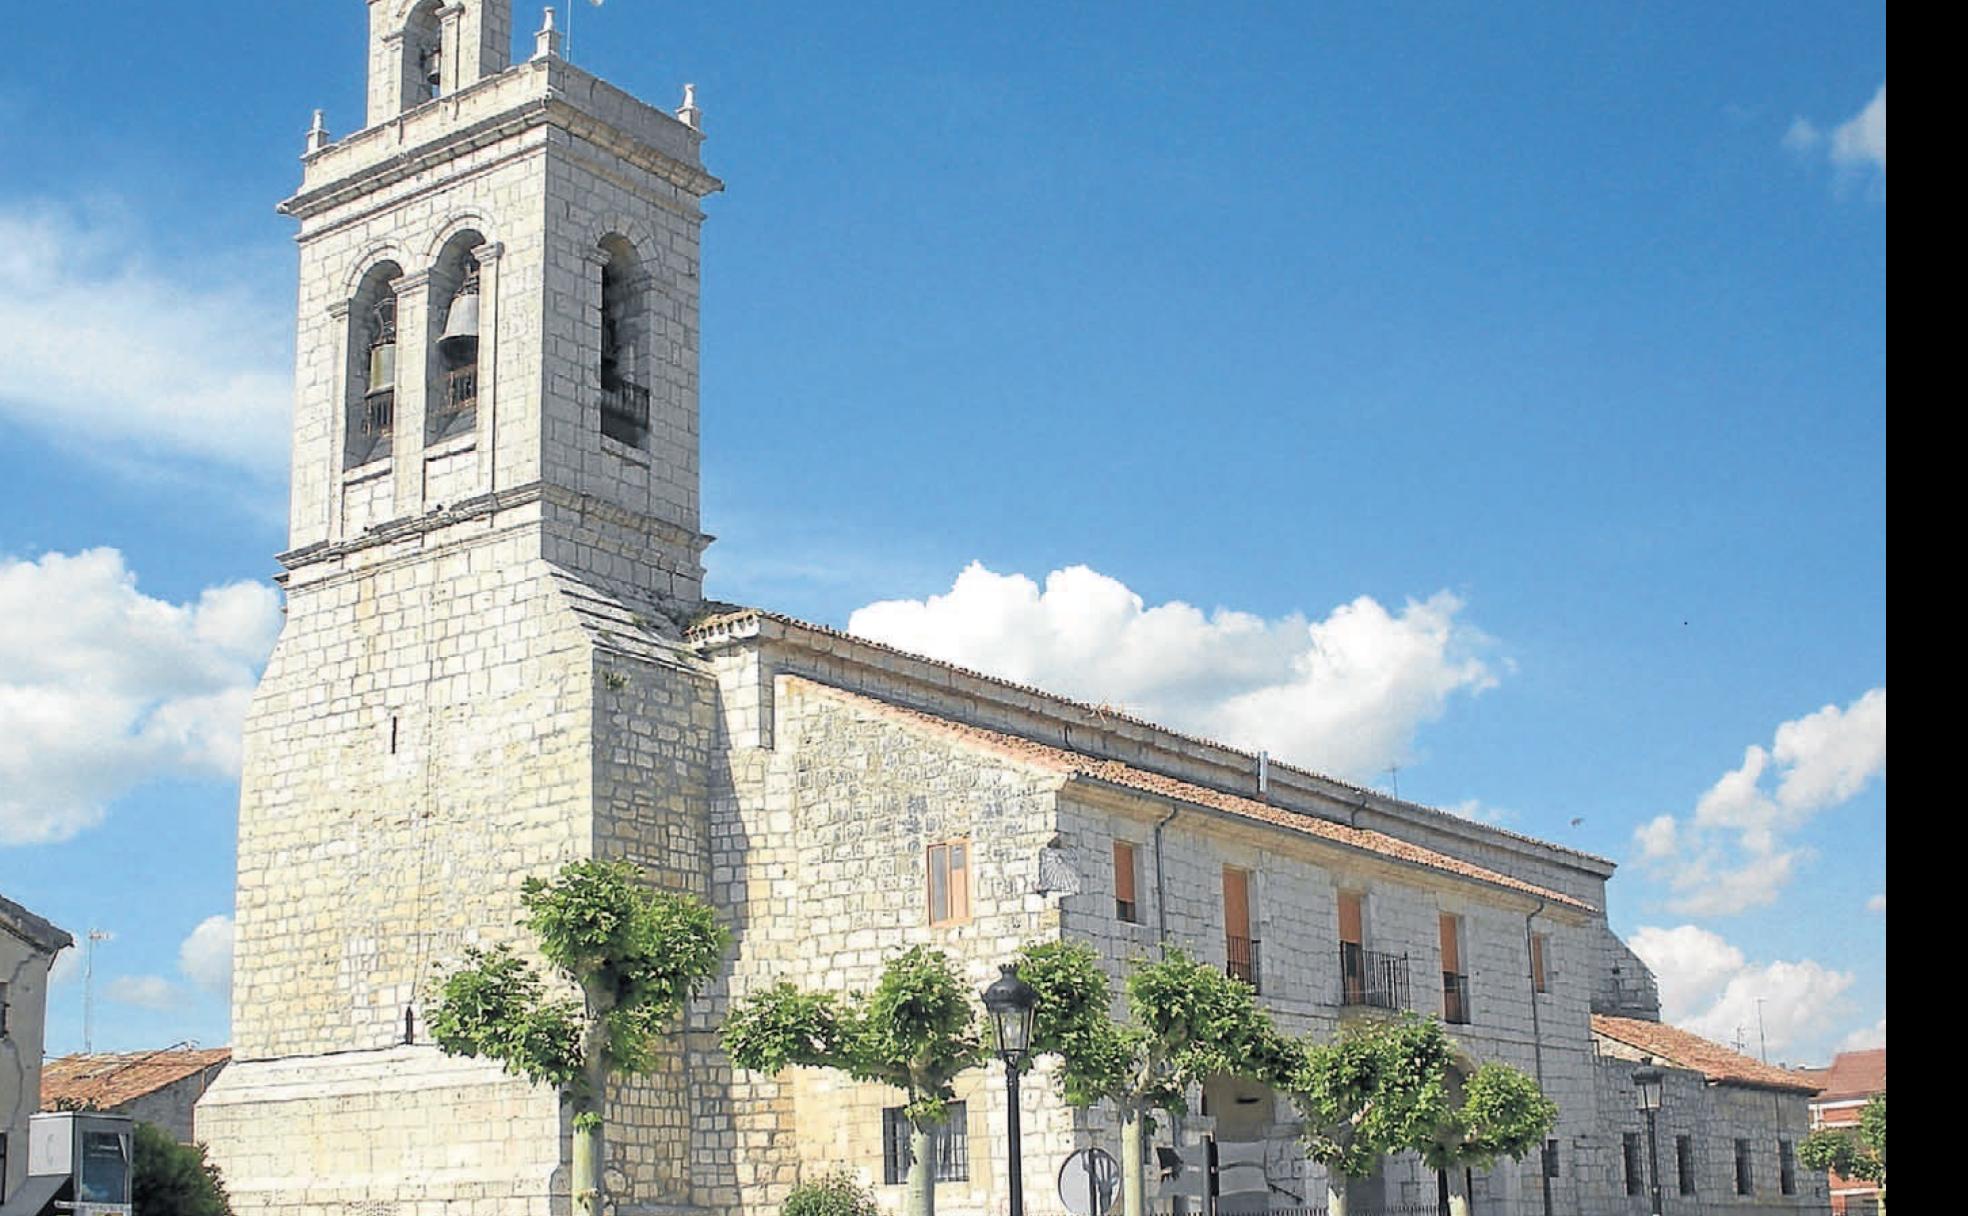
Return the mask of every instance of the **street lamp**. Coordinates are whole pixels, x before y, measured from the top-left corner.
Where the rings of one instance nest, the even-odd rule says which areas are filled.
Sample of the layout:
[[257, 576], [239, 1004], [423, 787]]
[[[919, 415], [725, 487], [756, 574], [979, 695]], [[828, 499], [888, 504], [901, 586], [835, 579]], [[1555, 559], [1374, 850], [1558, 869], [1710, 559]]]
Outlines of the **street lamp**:
[[1657, 1068], [1643, 1067], [1633, 1073], [1637, 1109], [1646, 1115], [1648, 1129], [1650, 1166], [1652, 1175], [1651, 1210], [1653, 1216], [1662, 1216], [1662, 1200], [1657, 1131], [1657, 1115], [1661, 1106], [1663, 1087], [1663, 1074]]
[[1019, 1085], [1021, 1071], [1029, 1057], [1035, 1011], [1039, 993], [1016, 975], [1015, 966], [1001, 965], [1001, 975], [983, 991], [982, 1001], [994, 1024], [999, 1055], [1005, 1066], [1008, 1098], [1007, 1122], [1009, 1142], [1009, 1216], [1023, 1216]]

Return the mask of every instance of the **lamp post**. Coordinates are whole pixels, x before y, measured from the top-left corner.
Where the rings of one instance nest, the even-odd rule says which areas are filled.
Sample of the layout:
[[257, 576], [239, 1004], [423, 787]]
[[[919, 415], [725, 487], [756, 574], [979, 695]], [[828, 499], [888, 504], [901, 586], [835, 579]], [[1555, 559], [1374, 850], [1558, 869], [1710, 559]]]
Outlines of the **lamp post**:
[[995, 1026], [998, 1052], [1006, 1070], [1009, 1186], [1009, 1216], [1024, 1216], [1022, 1193], [1022, 1164], [1019, 1087], [1021, 1071], [1029, 1057], [1035, 1009], [1039, 992], [1018, 977], [1013, 965], [1001, 965], [1001, 975], [983, 991], [982, 1001]]
[[1661, 1105], [1664, 1075], [1656, 1068], [1644, 1067], [1633, 1072], [1637, 1108], [1646, 1115], [1649, 1141], [1649, 1155], [1652, 1179], [1651, 1198], [1651, 1216], [1662, 1216], [1662, 1199], [1657, 1132], [1657, 1114]]

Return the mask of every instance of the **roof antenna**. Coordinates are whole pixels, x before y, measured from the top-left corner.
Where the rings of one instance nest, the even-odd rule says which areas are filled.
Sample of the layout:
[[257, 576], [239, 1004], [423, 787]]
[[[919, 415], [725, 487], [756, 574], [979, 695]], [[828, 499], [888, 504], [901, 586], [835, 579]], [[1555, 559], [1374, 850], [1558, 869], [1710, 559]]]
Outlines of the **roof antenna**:
[[112, 940], [114, 934], [98, 929], [91, 929], [86, 936], [84, 1003], [84, 1054], [93, 1054], [93, 975], [96, 947], [98, 943]]

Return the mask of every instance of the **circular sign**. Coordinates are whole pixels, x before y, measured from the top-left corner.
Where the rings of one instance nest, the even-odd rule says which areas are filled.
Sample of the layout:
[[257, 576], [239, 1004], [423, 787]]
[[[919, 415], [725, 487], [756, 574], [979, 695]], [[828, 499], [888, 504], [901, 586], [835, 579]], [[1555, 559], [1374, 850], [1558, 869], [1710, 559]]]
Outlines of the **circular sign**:
[[1074, 1151], [1067, 1157], [1059, 1172], [1058, 1187], [1061, 1200], [1072, 1216], [1103, 1216], [1112, 1207], [1119, 1190], [1120, 1179], [1119, 1163], [1113, 1155], [1098, 1147]]

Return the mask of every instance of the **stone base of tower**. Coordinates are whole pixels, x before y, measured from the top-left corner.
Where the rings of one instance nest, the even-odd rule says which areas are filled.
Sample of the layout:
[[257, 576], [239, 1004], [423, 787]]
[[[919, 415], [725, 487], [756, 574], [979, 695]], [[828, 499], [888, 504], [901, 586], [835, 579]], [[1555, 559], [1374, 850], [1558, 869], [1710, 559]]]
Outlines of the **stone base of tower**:
[[510, 1077], [491, 1064], [447, 1057], [433, 1047], [415, 1046], [376, 1051], [232, 1063], [197, 1105], [197, 1130], [221, 1171], [236, 1216], [568, 1216], [570, 1129], [554, 1091]]

